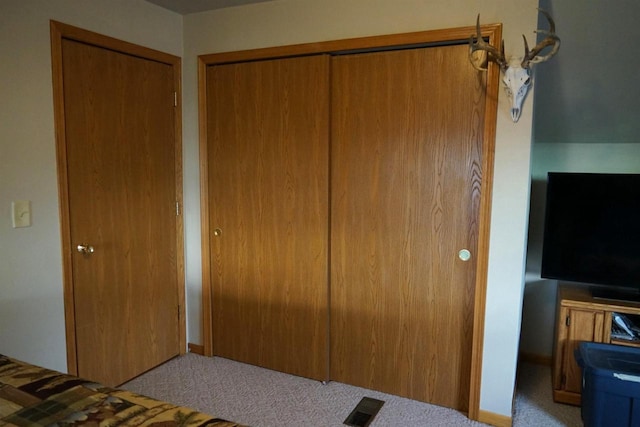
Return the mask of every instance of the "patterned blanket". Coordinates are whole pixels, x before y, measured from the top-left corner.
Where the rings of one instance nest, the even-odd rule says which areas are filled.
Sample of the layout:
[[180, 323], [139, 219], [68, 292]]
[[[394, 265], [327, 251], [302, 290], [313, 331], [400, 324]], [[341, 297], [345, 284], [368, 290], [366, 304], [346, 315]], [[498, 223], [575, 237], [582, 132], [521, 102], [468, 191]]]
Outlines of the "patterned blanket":
[[236, 427], [240, 425], [195, 411], [126, 391], [107, 387], [69, 375], [38, 367], [0, 355], [0, 426], [148, 426], [161, 427], [184, 426]]

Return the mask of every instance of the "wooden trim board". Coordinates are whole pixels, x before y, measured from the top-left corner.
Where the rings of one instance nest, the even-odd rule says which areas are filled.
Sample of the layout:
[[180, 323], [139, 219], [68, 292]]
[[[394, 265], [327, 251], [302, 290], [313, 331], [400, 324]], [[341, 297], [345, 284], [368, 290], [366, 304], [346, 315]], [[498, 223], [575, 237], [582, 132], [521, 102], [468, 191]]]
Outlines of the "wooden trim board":
[[493, 413], [488, 411], [480, 410], [479, 415], [477, 421], [492, 425], [498, 427], [512, 427], [513, 423], [512, 417], [507, 416], [500, 414]]
[[188, 349], [190, 353], [192, 353], [200, 355], [204, 355], [204, 346], [202, 345], [191, 343], [188, 344]]

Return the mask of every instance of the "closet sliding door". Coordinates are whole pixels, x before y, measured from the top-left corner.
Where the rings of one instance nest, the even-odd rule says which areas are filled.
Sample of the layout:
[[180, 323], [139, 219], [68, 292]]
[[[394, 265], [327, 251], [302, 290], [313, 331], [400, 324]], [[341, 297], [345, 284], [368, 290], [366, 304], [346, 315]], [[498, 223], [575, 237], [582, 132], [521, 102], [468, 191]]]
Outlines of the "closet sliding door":
[[322, 380], [328, 380], [328, 334], [329, 96], [329, 57], [324, 54], [305, 57], [245, 62], [208, 66], [206, 70], [207, 104], [207, 145], [210, 246], [210, 265], [212, 289], [212, 347], [215, 355], [301, 376]]
[[482, 153], [485, 99], [483, 78], [469, 69], [467, 44], [337, 56], [332, 59], [331, 337], [331, 379], [466, 411], [469, 404], [476, 267], [482, 172]]

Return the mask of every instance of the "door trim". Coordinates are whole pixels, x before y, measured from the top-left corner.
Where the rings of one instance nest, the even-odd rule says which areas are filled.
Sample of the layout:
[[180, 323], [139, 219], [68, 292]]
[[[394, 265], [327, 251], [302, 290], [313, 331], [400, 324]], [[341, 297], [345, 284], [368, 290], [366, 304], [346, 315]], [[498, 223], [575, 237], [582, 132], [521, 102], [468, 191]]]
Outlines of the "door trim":
[[[54, 114], [59, 203], [63, 273], [63, 280], [67, 365], [68, 373], [78, 375], [77, 346], [75, 327], [72, 246], [70, 230], [70, 214], [68, 184], [63, 78], [62, 43], [64, 39], [76, 41], [166, 64], [173, 68], [174, 84], [178, 104], [174, 110], [176, 200], [181, 210], [183, 193], [182, 154], [181, 72], [181, 58], [172, 55], [55, 21], [50, 20]], [[186, 353], [185, 277], [184, 264], [184, 243], [183, 238], [184, 222], [182, 213], [177, 216], [176, 239], [179, 324], [178, 323], [180, 355]]]
[[[208, 190], [207, 121], [206, 72], [208, 66], [213, 65], [246, 61], [272, 59], [315, 54], [338, 54], [348, 52], [387, 49], [398, 49], [440, 43], [468, 43], [469, 36], [476, 33], [475, 27], [461, 27], [457, 28], [367, 37], [230, 52], [202, 55], [198, 56], [198, 95], [200, 154], [201, 214], [202, 275], [202, 330], [204, 355], [213, 356], [212, 321], [212, 302], [211, 257]], [[476, 271], [471, 370], [468, 417], [477, 421], [480, 416], [480, 390], [481, 386], [489, 243], [495, 143], [500, 70], [495, 64], [489, 63], [486, 79], [486, 92], [482, 155], [483, 159], [482, 190], [480, 204], [480, 219], [478, 241], [478, 259]], [[502, 38], [502, 24], [490, 24], [480, 26], [482, 36], [488, 38], [491, 45], [498, 46]]]

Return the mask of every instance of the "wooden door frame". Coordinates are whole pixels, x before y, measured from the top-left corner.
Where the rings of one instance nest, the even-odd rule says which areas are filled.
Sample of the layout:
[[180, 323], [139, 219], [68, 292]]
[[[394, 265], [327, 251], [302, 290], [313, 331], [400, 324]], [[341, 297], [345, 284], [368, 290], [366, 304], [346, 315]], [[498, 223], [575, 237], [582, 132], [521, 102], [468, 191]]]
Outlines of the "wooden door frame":
[[[202, 275], [202, 328], [204, 355], [213, 356], [212, 315], [211, 245], [210, 240], [208, 172], [209, 168], [207, 150], [207, 120], [206, 77], [207, 67], [213, 65], [247, 61], [272, 59], [315, 54], [332, 54], [372, 50], [426, 46], [439, 43], [467, 43], [470, 36], [476, 33], [476, 28], [471, 26], [457, 28], [367, 37], [238, 51], [204, 55], [198, 56], [198, 95], [200, 155], [201, 214]], [[481, 416], [480, 400], [488, 263], [491, 206], [500, 68], [491, 62], [487, 73], [482, 158], [482, 189], [480, 205], [480, 219], [478, 241], [478, 257], [476, 271], [471, 370], [468, 417], [477, 421]], [[491, 45], [498, 46], [502, 39], [502, 24], [489, 24], [480, 26], [481, 34]]]
[[[63, 40], [73, 40], [133, 56], [162, 63], [172, 67], [177, 104], [174, 113], [175, 163], [176, 201], [181, 209], [183, 196], [182, 151], [182, 128], [181, 95], [181, 58], [172, 55], [55, 21], [50, 20], [54, 113], [59, 203], [63, 273], [65, 324], [67, 359], [67, 369], [70, 374], [78, 375], [77, 344], [75, 329], [74, 294], [69, 194], [68, 181], [64, 99], [62, 48]], [[184, 227], [183, 214], [177, 215], [176, 239], [176, 258], [179, 309], [178, 340], [181, 354], [186, 353], [186, 333], [184, 248], [183, 233]]]

